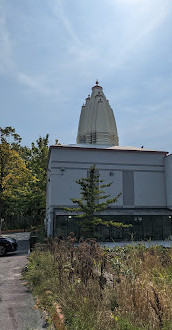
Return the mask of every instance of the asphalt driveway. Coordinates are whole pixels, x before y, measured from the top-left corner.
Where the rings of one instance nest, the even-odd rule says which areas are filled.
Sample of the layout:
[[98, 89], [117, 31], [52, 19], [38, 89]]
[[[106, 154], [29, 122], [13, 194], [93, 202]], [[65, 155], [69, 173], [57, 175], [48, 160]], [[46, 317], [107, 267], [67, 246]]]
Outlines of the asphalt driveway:
[[45, 320], [39, 311], [34, 309], [35, 302], [33, 296], [29, 291], [22, 278], [21, 273], [23, 267], [27, 264], [27, 260], [29, 247], [29, 233], [20, 233], [16, 234], [8, 235], [8, 236], [16, 238], [18, 242], [18, 250], [14, 253], [10, 253], [5, 256], [0, 258], [0, 330], [37, 330], [46, 328]]

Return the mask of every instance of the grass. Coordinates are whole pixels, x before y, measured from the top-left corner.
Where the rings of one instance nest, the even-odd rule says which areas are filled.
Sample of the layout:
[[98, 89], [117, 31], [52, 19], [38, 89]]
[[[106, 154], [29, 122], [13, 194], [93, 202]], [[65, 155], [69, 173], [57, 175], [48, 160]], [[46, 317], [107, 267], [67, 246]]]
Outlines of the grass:
[[62, 319], [61, 325], [63, 329], [84, 330], [109, 330], [113, 329], [122, 330], [146, 330], [157, 329], [167, 330], [172, 329], [172, 248], [155, 247], [147, 248], [143, 245], [133, 246], [117, 247], [112, 250], [107, 249], [103, 249], [93, 240], [87, 240], [75, 246], [75, 240], [71, 235], [66, 242], [58, 240], [47, 241], [45, 244], [38, 244], [35, 250], [29, 258], [28, 269], [24, 276], [37, 299], [39, 306], [47, 310], [49, 315], [49, 323], [53, 322], [58, 305], [58, 317]]

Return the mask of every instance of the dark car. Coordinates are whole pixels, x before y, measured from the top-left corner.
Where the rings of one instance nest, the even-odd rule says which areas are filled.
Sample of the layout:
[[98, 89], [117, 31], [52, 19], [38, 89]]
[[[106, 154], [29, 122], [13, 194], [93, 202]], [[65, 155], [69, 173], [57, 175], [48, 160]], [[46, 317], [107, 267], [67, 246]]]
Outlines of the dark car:
[[0, 236], [0, 257], [3, 256], [8, 252], [13, 252], [17, 250], [18, 246], [17, 241], [15, 239], [8, 237], [4, 237]]

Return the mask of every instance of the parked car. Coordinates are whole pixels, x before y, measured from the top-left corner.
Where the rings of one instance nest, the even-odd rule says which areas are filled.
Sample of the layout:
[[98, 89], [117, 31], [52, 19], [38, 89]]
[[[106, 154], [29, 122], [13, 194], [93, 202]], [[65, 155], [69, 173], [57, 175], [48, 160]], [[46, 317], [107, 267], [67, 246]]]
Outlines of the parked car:
[[17, 250], [18, 246], [17, 241], [15, 239], [8, 237], [4, 237], [0, 236], [0, 257], [5, 255], [5, 254], [9, 252], [13, 252]]

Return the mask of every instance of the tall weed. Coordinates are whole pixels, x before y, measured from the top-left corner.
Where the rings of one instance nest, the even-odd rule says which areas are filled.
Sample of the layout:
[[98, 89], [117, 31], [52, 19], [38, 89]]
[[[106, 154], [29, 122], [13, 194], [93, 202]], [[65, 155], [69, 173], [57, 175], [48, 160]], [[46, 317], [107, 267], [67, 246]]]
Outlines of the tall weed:
[[54, 304], [58, 303], [64, 316], [65, 324], [66, 329], [92, 330], [109, 330], [113, 329], [122, 330], [143, 330], [160, 329], [165, 330], [172, 329], [172, 292], [171, 288], [172, 280], [172, 249], [165, 249], [161, 247], [154, 247], [147, 249], [144, 245], [134, 246], [128, 246], [111, 250], [101, 248], [95, 240], [87, 240], [75, 246], [75, 238], [71, 235], [65, 242], [58, 239], [49, 240], [43, 245], [37, 245], [35, 251], [31, 254], [28, 265], [28, 270], [25, 276], [34, 293], [38, 297], [40, 305], [48, 310], [51, 316], [54, 312]]

